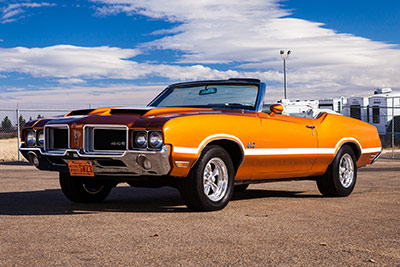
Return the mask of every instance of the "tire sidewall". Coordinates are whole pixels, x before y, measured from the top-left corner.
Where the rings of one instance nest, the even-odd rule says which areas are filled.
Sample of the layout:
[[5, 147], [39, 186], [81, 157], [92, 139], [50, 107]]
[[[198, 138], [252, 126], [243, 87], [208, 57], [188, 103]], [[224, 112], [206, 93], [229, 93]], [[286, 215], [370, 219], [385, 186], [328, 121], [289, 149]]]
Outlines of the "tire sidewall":
[[[338, 196], [347, 196], [351, 194], [354, 189], [356, 183], [357, 177], [357, 163], [355, 157], [354, 151], [348, 146], [343, 146], [339, 151], [333, 163], [332, 167], [332, 180], [337, 192]], [[347, 187], [344, 187], [340, 181], [339, 173], [339, 169], [340, 161], [345, 154], [346, 156], [346, 154], [350, 155], [351, 159], [352, 159], [354, 168], [353, 167], [354, 172], [354, 175], [353, 180], [350, 186], [346, 188]]]
[[65, 196], [70, 200], [74, 202], [81, 203], [100, 202], [104, 200], [109, 194], [111, 190], [111, 186], [104, 184], [98, 183], [104, 186], [98, 192], [94, 193], [90, 193], [86, 191], [83, 185], [87, 179], [86, 177], [72, 176], [67, 173], [60, 173], [59, 179], [61, 188]]
[[[195, 167], [192, 171], [191, 175], [194, 180], [196, 188], [197, 196], [205, 210], [218, 210], [223, 208], [227, 205], [231, 198], [233, 193], [234, 185], [234, 180], [235, 172], [233, 164], [229, 155], [222, 147], [218, 146], [210, 146], [204, 150]], [[225, 164], [228, 171], [228, 183], [225, 195], [218, 201], [212, 201], [204, 192], [203, 176], [204, 170], [207, 164], [212, 158], [218, 158], [222, 160]]]

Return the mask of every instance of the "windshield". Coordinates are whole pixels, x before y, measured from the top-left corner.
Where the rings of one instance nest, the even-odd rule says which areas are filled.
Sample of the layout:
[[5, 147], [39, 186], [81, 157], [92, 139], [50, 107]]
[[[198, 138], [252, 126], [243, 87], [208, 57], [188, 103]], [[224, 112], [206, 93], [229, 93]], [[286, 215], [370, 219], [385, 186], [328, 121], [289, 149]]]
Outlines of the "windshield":
[[257, 85], [233, 85], [209, 84], [205, 85], [179, 88], [170, 88], [160, 95], [160, 97], [153, 102], [150, 106], [161, 107], [199, 107], [216, 108], [239, 109], [255, 110], [257, 98], [258, 90], [259, 89]]

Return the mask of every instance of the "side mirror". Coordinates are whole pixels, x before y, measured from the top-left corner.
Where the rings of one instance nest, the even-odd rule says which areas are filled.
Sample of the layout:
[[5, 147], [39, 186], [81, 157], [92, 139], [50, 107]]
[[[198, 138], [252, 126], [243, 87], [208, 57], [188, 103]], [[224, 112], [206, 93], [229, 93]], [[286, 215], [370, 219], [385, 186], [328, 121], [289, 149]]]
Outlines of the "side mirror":
[[270, 106], [271, 114], [269, 115], [273, 115], [278, 113], [279, 114], [283, 112], [284, 108], [285, 107], [281, 104], [274, 104]]

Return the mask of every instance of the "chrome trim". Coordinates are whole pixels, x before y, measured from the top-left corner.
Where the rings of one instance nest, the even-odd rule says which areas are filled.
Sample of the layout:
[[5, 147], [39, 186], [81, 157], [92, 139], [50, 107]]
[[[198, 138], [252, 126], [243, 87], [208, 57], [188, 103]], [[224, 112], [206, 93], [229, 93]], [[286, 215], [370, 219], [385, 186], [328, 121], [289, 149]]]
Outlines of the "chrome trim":
[[[111, 154], [119, 154], [124, 153], [124, 151], [128, 150], [129, 146], [128, 147], [129, 141], [129, 130], [128, 126], [124, 125], [119, 125], [99, 124], [86, 124], [83, 128], [83, 149], [84, 153], [88, 154], [95, 153], [106, 153], [110, 151], [100, 150], [94, 150], [94, 131], [96, 129], [114, 129], [118, 128], [126, 131], [126, 141], [125, 150], [115, 150], [115, 153], [111, 152]], [[92, 131], [89, 129], [93, 129]], [[89, 138], [92, 136], [93, 138]], [[89, 144], [87, 143], [90, 142]]]
[[67, 149], [71, 148], [70, 147], [70, 128], [68, 124], [52, 124], [50, 125], [45, 125], [43, 130], [44, 132], [44, 146], [43, 144], [44, 151], [52, 151], [50, 152], [57, 151], [64, 151], [64, 149], [51, 150], [47, 148], [51, 147], [49, 146], [48, 146], [47, 142], [48, 138], [47, 133], [47, 129], [50, 128], [67, 129], [68, 140]]
[[[64, 157], [69, 153], [72, 153], [79, 156], [70, 159], [77, 160], [93, 160], [94, 164], [93, 168], [95, 175], [115, 175], [124, 174], [134, 176], [146, 175], [155, 176], [160, 176], [167, 175], [171, 169], [171, 165], [169, 159], [170, 151], [171, 149], [169, 145], [164, 145], [162, 148], [156, 151], [146, 150], [128, 150], [121, 154], [88, 154], [82, 153], [82, 151], [78, 149], [68, 149], [59, 153], [61, 151], [53, 151], [47, 152], [40, 148], [20, 147], [20, 151], [27, 151], [32, 152], [34, 151], [39, 154], [45, 156], [54, 156], [59, 157], [65, 161], [69, 159]], [[120, 166], [103, 166], [96, 161], [100, 159], [106, 159], [122, 161], [126, 167]], [[148, 170], [141, 167], [137, 161], [138, 156], [145, 156], [151, 161], [152, 168]]]
[[209, 141], [205, 143], [199, 151], [198, 155], [199, 155], [195, 160], [190, 167], [191, 169], [196, 164], [200, 157], [203, 152], [203, 150], [207, 147], [209, 143], [216, 141], [224, 140], [231, 141], [235, 142], [239, 147], [241, 151], [242, 157], [238, 165], [235, 169], [238, 170], [244, 161], [245, 157], [245, 155], [243, 147], [239, 142], [234, 139], [226, 138], [217, 138], [219, 139], [215, 139], [209, 140]]
[[381, 150], [378, 155], [377, 154], [371, 163], [372, 165], [381, 155], [383, 150]]

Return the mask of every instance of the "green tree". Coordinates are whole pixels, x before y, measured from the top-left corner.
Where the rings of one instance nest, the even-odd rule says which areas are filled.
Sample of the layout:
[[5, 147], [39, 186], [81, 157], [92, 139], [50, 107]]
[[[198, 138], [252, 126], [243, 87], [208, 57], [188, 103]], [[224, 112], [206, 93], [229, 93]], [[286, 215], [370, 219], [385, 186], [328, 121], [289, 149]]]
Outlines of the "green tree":
[[10, 119], [9, 119], [7, 115], [3, 120], [1, 124], [1, 127], [3, 131], [8, 132], [12, 130], [12, 123]]
[[19, 117], [19, 125], [21, 129], [24, 125], [25, 125], [26, 121], [21, 114]]

